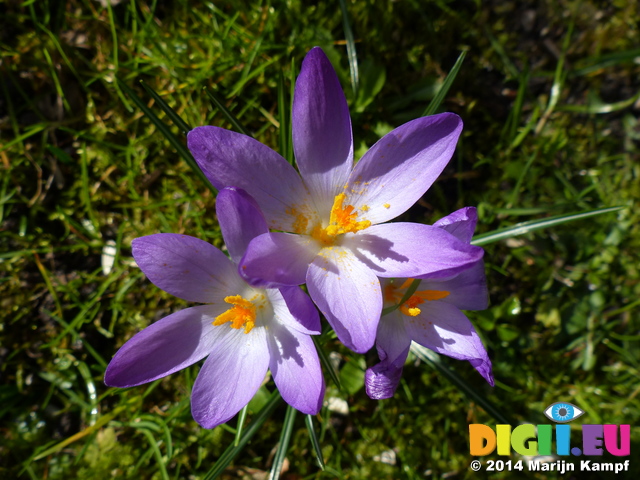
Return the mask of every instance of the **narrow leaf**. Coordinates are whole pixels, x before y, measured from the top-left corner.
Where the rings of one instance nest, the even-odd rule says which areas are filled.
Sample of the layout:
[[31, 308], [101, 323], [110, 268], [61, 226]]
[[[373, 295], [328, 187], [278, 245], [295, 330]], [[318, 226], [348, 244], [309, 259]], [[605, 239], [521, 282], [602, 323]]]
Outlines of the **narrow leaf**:
[[140, 426], [132, 423], [129, 425], [135, 428], [146, 437], [149, 443], [151, 449], [156, 460], [162, 480], [169, 480], [169, 478], [163, 458], [162, 454], [159, 448], [158, 443], [153, 435], [150, 431], [145, 428], [140, 428]]
[[168, 126], [142, 101], [135, 92], [122, 81], [118, 79], [117, 80], [121, 88], [143, 112], [160, 131], [194, 172], [215, 195], [217, 191], [202, 172], [193, 158], [186, 146], [175, 137]]
[[234, 444], [234, 446], [238, 446], [240, 441], [243, 429], [244, 423], [245, 422], [248, 409], [248, 404], [240, 411], [236, 429], [236, 434]]
[[313, 424], [313, 415], [305, 415], [305, 422], [307, 429], [309, 433], [309, 437], [319, 466], [322, 471], [325, 467], [323, 457], [318, 438], [317, 438]]
[[311, 336], [314, 343], [320, 359], [322, 364], [332, 380], [339, 390], [342, 390], [341, 384], [338, 375], [332, 365], [329, 359], [325, 353], [316, 336]]
[[143, 81], [141, 79], [140, 83], [145, 90], [153, 97], [156, 102], [165, 113], [182, 132], [185, 136], [191, 129], [191, 127], [161, 98], [159, 94], [154, 91], [152, 87], [148, 85]]
[[248, 136], [252, 136], [250, 132], [245, 128], [233, 114], [229, 111], [215, 94], [207, 89], [205, 90], [209, 98], [216, 108], [218, 108], [225, 118], [231, 123], [235, 130]]
[[69, 445], [78, 440], [97, 431], [128, 407], [125, 405], [116, 408], [110, 413], [99, 418], [94, 425], [90, 426], [79, 432], [69, 437], [55, 445], [39, 453], [33, 457], [34, 461], [41, 459], [58, 452]]
[[289, 123], [289, 118], [290, 106], [287, 100], [287, 92], [284, 80], [284, 75], [281, 70], [279, 77], [277, 94], [278, 92], [279, 142], [279, 151], [284, 158], [291, 164], [293, 164], [293, 158], [289, 156], [289, 145], [291, 129]]
[[466, 55], [466, 51], [462, 51], [451, 70], [445, 79], [442, 85], [433, 99], [423, 113], [423, 116], [433, 115], [437, 110], [444, 99], [455, 79], [461, 67]]
[[471, 244], [478, 246], [486, 245], [501, 240], [525, 234], [533, 231], [556, 226], [569, 222], [607, 213], [616, 212], [628, 207], [624, 206], [616, 206], [568, 214], [559, 215], [547, 218], [520, 223], [513, 226], [474, 236]]
[[452, 370], [442, 362], [438, 354], [427, 348], [412, 342], [411, 347], [411, 352], [418, 358], [431, 366], [444, 376], [469, 398], [479, 405], [499, 423], [512, 425], [515, 423], [505, 415], [502, 410], [495, 405], [477, 391], [469, 386], [456, 372]]
[[615, 112], [630, 107], [640, 99], [640, 91], [628, 99], [612, 103], [606, 103], [595, 94], [588, 94], [587, 99], [587, 105], [567, 105], [558, 107], [558, 110], [571, 112], [591, 114], [603, 114]]
[[257, 432], [265, 421], [273, 412], [281, 400], [280, 393], [276, 390], [272, 394], [268, 402], [253, 420], [243, 435], [237, 446], [231, 444], [220, 457], [211, 470], [205, 475], [204, 480], [212, 480], [218, 477], [224, 470], [243, 449], [246, 445]]
[[342, 13], [344, 30], [347, 48], [347, 52], [352, 88], [355, 94], [357, 94], [359, 83], [359, 73], [357, 56], [355, 46], [355, 42], [349, 19], [345, 0], [340, 0], [340, 5]]
[[286, 413], [278, 447], [275, 454], [274, 459], [269, 477], [269, 480], [277, 480], [280, 478], [280, 474], [286, 455], [290, 441], [297, 410], [289, 405]]

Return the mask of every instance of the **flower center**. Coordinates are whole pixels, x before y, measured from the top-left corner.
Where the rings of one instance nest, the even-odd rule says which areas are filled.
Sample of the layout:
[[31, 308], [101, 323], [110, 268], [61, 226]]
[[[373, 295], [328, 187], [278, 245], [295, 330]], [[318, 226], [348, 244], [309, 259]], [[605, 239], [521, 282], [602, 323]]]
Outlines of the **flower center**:
[[[357, 213], [352, 205], [343, 206], [346, 195], [343, 192], [335, 197], [330, 216], [329, 225], [324, 228], [317, 224], [310, 235], [324, 245], [333, 245], [336, 236], [347, 233], [354, 233], [366, 229], [372, 224], [367, 220], [356, 221]], [[363, 212], [369, 209], [367, 207], [362, 207]]]
[[[422, 310], [417, 306], [422, 304], [426, 301], [440, 300], [446, 297], [451, 293], [447, 291], [429, 290], [417, 291], [399, 307], [399, 311], [408, 316], [416, 316], [420, 314]], [[415, 279], [409, 278], [403, 284], [398, 287], [392, 283], [387, 284], [384, 290], [384, 300], [393, 303], [399, 303], [402, 299], [406, 290], [412, 283]]]
[[[213, 323], [214, 326], [218, 326], [231, 321], [231, 328], [237, 329], [244, 328], [244, 333], [247, 334], [255, 327], [256, 313], [256, 305], [251, 301], [244, 298], [240, 295], [238, 295], [225, 297], [224, 301], [233, 306], [217, 317]], [[257, 295], [253, 299], [257, 299]]]

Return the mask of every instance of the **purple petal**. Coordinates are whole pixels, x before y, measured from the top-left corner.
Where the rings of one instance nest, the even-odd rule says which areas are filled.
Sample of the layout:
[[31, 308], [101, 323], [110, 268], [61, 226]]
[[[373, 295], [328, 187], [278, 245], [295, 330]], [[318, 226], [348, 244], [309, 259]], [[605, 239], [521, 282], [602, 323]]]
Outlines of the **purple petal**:
[[152, 324], [134, 336], [122, 346], [108, 365], [105, 375], [105, 385], [117, 387], [130, 387], [153, 381], [187, 367], [200, 360], [210, 353], [222, 330], [212, 325], [215, 317], [224, 311], [219, 307], [208, 305], [201, 305], [176, 312]]
[[[404, 361], [393, 363], [383, 361], [366, 370], [365, 375], [365, 390], [368, 396], [375, 400], [379, 400], [391, 398], [394, 394], [399, 384], [402, 374]], [[408, 354], [409, 348], [407, 348], [405, 356]]]
[[405, 330], [401, 313], [397, 310], [381, 317], [377, 332], [376, 345], [381, 362], [368, 369], [365, 373], [365, 388], [369, 397], [376, 400], [391, 398], [394, 394], [400, 381], [402, 372], [411, 344], [411, 340]]
[[297, 286], [291, 287], [281, 287], [278, 289], [267, 289], [269, 299], [273, 307], [275, 316], [287, 327], [309, 335], [320, 334], [321, 330], [320, 318], [317, 309], [307, 294], [303, 292], [301, 288]]
[[258, 236], [251, 241], [245, 255], [240, 263], [239, 271], [249, 284], [254, 286], [269, 287], [285, 285], [299, 285], [304, 283], [308, 267], [318, 253], [319, 249], [318, 243], [309, 236], [283, 233], [269, 233]]
[[266, 335], [266, 329], [262, 327], [253, 328], [247, 335], [243, 329], [233, 329], [226, 325], [219, 326], [223, 333], [217, 340], [211, 353], [199, 373], [192, 390], [191, 406], [193, 418], [204, 428], [213, 428], [229, 420], [250, 401], [264, 380], [269, 363], [269, 352]]
[[485, 310], [488, 306], [488, 292], [484, 266], [484, 262], [481, 259], [469, 268], [459, 273], [452, 278], [440, 280], [428, 279], [423, 279], [418, 289], [421, 290], [431, 290], [448, 291], [449, 295], [440, 301], [454, 305], [462, 310]]
[[318, 356], [314, 343], [308, 335], [295, 329], [290, 329], [276, 321], [270, 324], [268, 337], [270, 354], [270, 369], [277, 387], [284, 400], [290, 405], [304, 413], [314, 415], [320, 411], [325, 391], [325, 386]]
[[322, 211], [329, 211], [333, 203], [333, 199], [343, 188], [351, 171], [353, 160], [353, 147], [351, 123], [347, 102], [336, 74], [330, 62], [322, 50], [317, 47], [311, 50], [304, 59], [299, 77], [296, 82], [292, 113], [292, 137], [297, 164], [301, 174], [316, 200], [318, 209]]
[[446, 216], [435, 222], [433, 226], [441, 228], [447, 231], [463, 242], [470, 243], [473, 236], [477, 221], [477, 212], [475, 207], [465, 207]]
[[[394, 311], [381, 317], [378, 327], [376, 339], [376, 347], [380, 360], [390, 363], [394, 363], [400, 358], [400, 368], [404, 363], [411, 343], [411, 339], [408, 334], [404, 326], [404, 315], [398, 310]], [[385, 281], [383, 279], [383, 286]]]
[[462, 242], [441, 228], [413, 223], [389, 223], [369, 227], [361, 232], [345, 237], [343, 245], [349, 248], [357, 258], [368, 266], [380, 277], [412, 277], [429, 274], [437, 274], [444, 270], [448, 276], [467, 268], [483, 257], [483, 249]]
[[239, 262], [245, 253], [250, 241], [254, 238], [269, 231], [266, 221], [259, 207], [253, 198], [242, 189], [226, 188], [220, 191], [216, 199], [216, 212], [221, 229], [223, 238], [231, 257], [235, 263]]
[[232, 291], [240, 291], [246, 287], [237, 273], [236, 267], [231, 260], [215, 247], [200, 239], [180, 234], [161, 233], [133, 239], [132, 247], [134, 259], [150, 281], [163, 290], [177, 297], [190, 301], [206, 303], [219, 303]]
[[360, 217], [375, 224], [385, 222], [396, 217], [405, 211], [420, 198], [439, 176], [452, 156], [462, 129], [462, 122], [456, 114], [444, 113], [411, 121], [397, 128], [380, 139], [358, 162], [351, 175], [346, 189], [347, 203], [364, 212]]
[[416, 317], [405, 316], [405, 327], [412, 340], [436, 352], [461, 360], [468, 360], [487, 381], [491, 386], [495, 385], [491, 371], [491, 363], [485, 349], [472, 324], [462, 312], [453, 305], [440, 301], [429, 301], [420, 305], [422, 312]]
[[320, 254], [309, 267], [306, 280], [308, 290], [311, 297], [330, 324], [343, 344], [357, 353], [366, 353], [373, 345], [382, 307], [382, 296], [378, 279], [370, 269], [355, 258], [349, 250], [337, 246], [323, 249]]
[[270, 228], [278, 230], [293, 231], [296, 218], [291, 212], [306, 212], [311, 202], [311, 198], [295, 169], [282, 157], [270, 148], [247, 136], [220, 128], [211, 126], [203, 126], [190, 131], [187, 138], [189, 148], [198, 164], [207, 177], [216, 188], [235, 187], [244, 189], [256, 200], [265, 216]]

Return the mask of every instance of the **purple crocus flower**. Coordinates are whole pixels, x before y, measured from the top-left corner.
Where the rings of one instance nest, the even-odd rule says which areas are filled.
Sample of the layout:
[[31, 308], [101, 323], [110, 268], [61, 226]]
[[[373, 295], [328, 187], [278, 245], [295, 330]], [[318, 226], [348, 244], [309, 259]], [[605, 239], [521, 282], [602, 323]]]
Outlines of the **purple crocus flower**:
[[135, 239], [132, 243], [133, 256], [142, 270], [155, 285], [171, 294], [189, 301], [207, 303], [174, 313], [151, 325], [131, 338], [116, 354], [108, 366], [105, 375], [105, 384], [117, 387], [131, 387], [152, 381], [182, 369], [208, 356], [193, 386], [191, 404], [193, 418], [205, 428], [212, 428], [229, 420], [249, 402], [263, 382], [269, 368], [284, 401], [306, 414], [317, 414], [321, 407], [325, 387], [317, 353], [309, 335], [319, 333], [320, 322], [318, 313], [308, 296], [298, 287], [286, 287], [278, 289], [261, 289], [250, 286], [238, 275], [237, 264], [252, 238], [268, 231], [265, 220], [253, 199], [241, 190], [225, 189], [219, 193], [216, 203], [218, 218], [231, 259], [209, 243], [186, 235], [163, 233]]
[[307, 285], [311, 297], [347, 347], [362, 353], [372, 348], [382, 307], [382, 294], [378, 277], [410, 277], [446, 270], [451, 272], [464, 269], [481, 258], [484, 251], [459, 240], [445, 230], [426, 225], [410, 223], [383, 224], [404, 212], [419, 199], [441, 173], [453, 154], [462, 126], [461, 118], [449, 113], [420, 118], [404, 124], [383, 137], [354, 166], [351, 122], [347, 103], [334, 70], [322, 50], [316, 47], [305, 58], [295, 88], [292, 117], [292, 137], [299, 173], [280, 155], [250, 137], [212, 126], [199, 127], [188, 133], [188, 146], [203, 172], [215, 187], [237, 186], [249, 192], [259, 204], [273, 233], [265, 233], [252, 240], [241, 263], [241, 274], [253, 285]]
[[[408, 355], [411, 340], [436, 352], [461, 360], [468, 360], [490, 385], [494, 385], [491, 363], [485, 349], [472, 324], [460, 310], [481, 310], [487, 308], [488, 296], [483, 261], [479, 260], [468, 269], [446, 278], [416, 277], [422, 279], [417, 291], [397, 309], [382, 317], [378, 326], [376, 342], [380, 362], [365, 372], [365, 385], [367, 394], [374, 399], [384, 399], [392, 397], [399, 383], [403, 367]], [[475, 208], [469, 207], [456, 211], [433, 225], [447, 231], [466, 243], [471, 241], [477, 218]], [[403, 299], [407, 289], [413, 282], [413, 278], [399, 278], [394, 280], [383, 279], [382, 284], [386, 306], [396, 305]]]

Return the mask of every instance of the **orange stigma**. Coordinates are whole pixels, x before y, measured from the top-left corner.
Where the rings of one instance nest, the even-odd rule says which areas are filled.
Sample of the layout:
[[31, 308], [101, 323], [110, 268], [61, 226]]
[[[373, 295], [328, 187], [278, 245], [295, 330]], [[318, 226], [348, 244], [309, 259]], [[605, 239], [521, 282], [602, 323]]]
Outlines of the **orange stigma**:
[[245, 299], [240, 295], [238, 295], [225, 297], [224, 301], [234, 306], [217, 317], [213, 323], [214, 326], [218, 326], [231, 321], [231, 328], [237, 329], [244, 328], [244, 333], [247, 334], [255, 327], [256, 313], [256, 306], [250, 301]]

